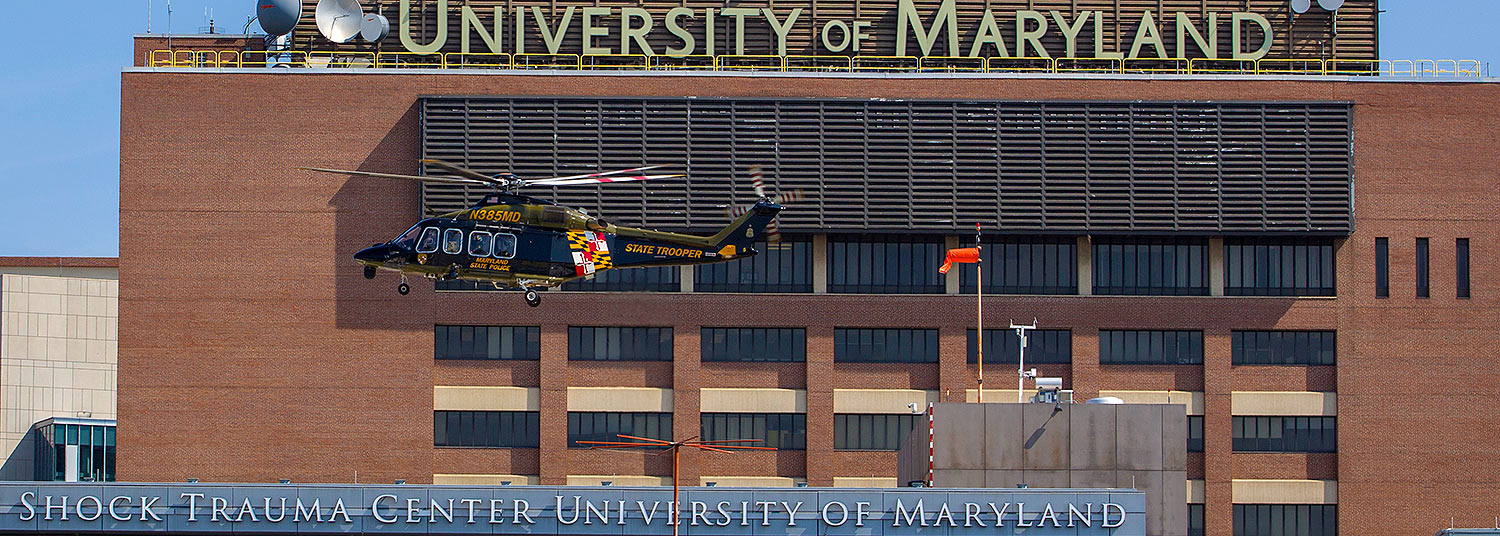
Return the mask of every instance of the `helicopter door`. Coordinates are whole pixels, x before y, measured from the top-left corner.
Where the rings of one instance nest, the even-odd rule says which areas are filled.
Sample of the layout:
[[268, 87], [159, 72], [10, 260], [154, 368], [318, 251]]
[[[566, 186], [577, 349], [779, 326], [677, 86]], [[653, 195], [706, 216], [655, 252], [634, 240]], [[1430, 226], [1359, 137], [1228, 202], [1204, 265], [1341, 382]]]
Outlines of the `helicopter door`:
[[434, 227], [426, 227], [423, 231], [415, 249], [417, 253], [427, 254], [432, 253], [437, 251], [439, 244], [439, 230]]

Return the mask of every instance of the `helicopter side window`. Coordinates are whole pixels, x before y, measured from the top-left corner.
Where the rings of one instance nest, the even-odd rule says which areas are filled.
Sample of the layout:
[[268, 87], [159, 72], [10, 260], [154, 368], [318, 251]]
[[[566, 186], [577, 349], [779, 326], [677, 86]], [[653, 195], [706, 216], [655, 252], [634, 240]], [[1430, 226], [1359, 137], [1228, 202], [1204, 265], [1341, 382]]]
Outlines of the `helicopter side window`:
[[515, 235], [504, 233], [496, 233], [493, 238], [493, 256], [497, 258], [503, 258], [508, 259], [514, 257], [516, 249], [517, 239]]
[[422, 232], [421, 237], [415, 250], [419, 253], [432, 253], [437, 251], [439, 243], [439, 232], [437, 228], [433, 227], [427, 227]]
[[491, 233], [482, 231], [472, 231], [469, 237], [469, 247], [468, 252], [470, 256], [479, 257], [486, 257], [490, 255], [492, 237]]
[[463, 249], [463, 231], [458, 229], [445, 229], [443, 237], [443, 252], [449, 254], [460, 254]]

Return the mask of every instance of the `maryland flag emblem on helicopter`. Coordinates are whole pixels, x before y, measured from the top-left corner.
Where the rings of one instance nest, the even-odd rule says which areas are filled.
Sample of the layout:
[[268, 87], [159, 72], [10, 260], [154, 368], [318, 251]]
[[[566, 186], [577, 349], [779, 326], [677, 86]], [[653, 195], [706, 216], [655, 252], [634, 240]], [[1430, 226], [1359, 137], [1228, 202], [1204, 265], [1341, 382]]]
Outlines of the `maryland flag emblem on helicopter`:
[[568, 231], [569, 244], [576, 271], [576, 275], [581, 276], [590, 275], [599, 270], [610, 269], [612, 265], [608, 243], [605, 234], [592, 231]]

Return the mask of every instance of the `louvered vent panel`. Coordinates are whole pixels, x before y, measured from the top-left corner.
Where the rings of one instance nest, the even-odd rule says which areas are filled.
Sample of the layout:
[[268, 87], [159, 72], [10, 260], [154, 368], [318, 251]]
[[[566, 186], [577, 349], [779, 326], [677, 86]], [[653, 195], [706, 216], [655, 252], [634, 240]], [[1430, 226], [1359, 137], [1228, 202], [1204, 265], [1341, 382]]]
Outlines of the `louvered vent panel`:
[[[1351, 106], [1343, 103], [997, 102], [786, 99], [427, 97], [422, 104], [423, 156], [458, 162], [487, 174], [505, 171], [536, 178], [656, 164], [674, 164], [689, 177], [648, 182], [531, 189], [529, 193], [583, 209], [621, 223], [677, 230], [711, 231], [727, 222], [726, 208], [754, 202], [747, 168], [762, 165], [771, 193], [802, 189], [806, 195], [781, 217], [788, 231], [861, 231], [967, 232], [977, 220], [1005, 232], [1349, 233], [1352, 229]], [[483, 188], [430, 184], [423, 188], [423, 205], [432, 212], [462, 209], [480, 198]]]

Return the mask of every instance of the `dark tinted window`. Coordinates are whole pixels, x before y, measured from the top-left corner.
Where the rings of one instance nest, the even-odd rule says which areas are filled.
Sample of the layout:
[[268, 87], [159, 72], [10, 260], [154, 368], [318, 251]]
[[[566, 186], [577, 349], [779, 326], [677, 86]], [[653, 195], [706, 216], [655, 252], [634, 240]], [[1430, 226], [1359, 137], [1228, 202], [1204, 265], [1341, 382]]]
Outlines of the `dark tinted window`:
[[900, 329], [836, 328], [834, 334], [834, 362], [887, 362], [932, 363], [938, 362], [938, 329]]
[[1233, 536], [1334, 536], [1338, 534], [1337, 523], [1337, 504], [1234, 504], [1233, 509]]
[[[982, 262], [977, 265], [983, 272], [984, 293], [992, 294], [1078, 294], [1077, 255], [1077, 240], [1073, 238], [1032, 238], [994, 237], [985, 239], [981, 253]], [[959, 270], [962, 293], [971, 294], [975, 291], [976, 270], [961, 264]]]
[[539, 443], [539, 413], [522, 411], [434, 411], [434, 445], [442, 447], [497, 447], [536, 448]]
[[1204, 525], [1204, 504], [1188, 504], [1188, 536], [1204, 536], [1205, 532]]
[[638, 361], [671, 361], [673, 356], [673, 336], [671, 327], [589, 327], [569, 326], [568, 355], [569, 360]]
[[620, 438], [619, 434], [657, 439], [672, 440], [672, 413], [640, 412], [568, 412], [568, 444], [570, 448], [589, 448], [591, 445], [579, 445], [577, 441], [633, 441], [629, 439]]
[[701, 344], [701, 357], [703, 361], [804, 362], [806, 353], [805, 328], [702, 328], [700, 336]]
[[750, 292], [805, 293], [812, 292], [812, 243], [810, 238], [793, 239], [784, 235], [780, 243], [757, 243], [754, 247], [760, 254], [728, 262], [700, 265], [694, 267], [694, 292]]
[[1099, 334], [1100, 354], [1100, 362], [1106, 364], [1151, 364], [1190, 365], [1203, 364], [1203, 331], [1127, 330], [1101, 330]]
[[1376, 298], [1385, 298], [1389, 297], [1389, 275], [1388, 238], [1384, 237], [1378, 237], [1375, 244]]
[[801, 413], [702, 413], [701, 418], [701, 435], [704, 440], [762, 439], [764, 442], [748, 442], [740, 444], [748, 446], [765, 446], [785, 450], [804, 450], [806, 446], [806, 415]]
[[926, 425], [926, 415], [898, 414], [836, 414], [834, 425], [834, 449], [839, 450], [898, 450], [918, 421]]
[[[1054, 364], [1071, 363], [1071, 330], [1041, 330], [1027, 331], [1028, 343], [1025, 355], [1027, 364]], [[1019, 363], [1019, 338], [1014, 329], [985, 329], [984, 354], [986, 363]], [[977, 347], [974, 330], [970, 329], [967, 333], [967, 363], [977, 363]]]
[[1238, 452], [1336, 452], [1336, 417], [1319, 417], [1237, 416], [1232, 418], [1233, 438], [1232, 449]]
[[1455, 246], [1456, 268], [1456, 296], [1459, 298], [1470, 298], [1469, 243], [1469, 238], [1457, 238]]
[[1417, 238], [1415, 248], [1416, 298], [1427, 298], [1430, 296], [1429, 263], [1429, 238]]
[[1232, 296], [1332, 296], [1335, 292], [1334, 246], [1331, 239], [1236, 239], [1225, 240], [1225, 294]]
[[1188, 431], [1187, 432], [1187, 446], [1186, 448], [1188, 452], [1204, 452], [1204, 433], [1203, 429], [1204, 421], [1204, 416], [1199, 416], [1189, 415], [1187, 418]]
[[1335, 331], [1233, 331], [1232, 336], [1232, 365], [1335, 365], [1336, 345]]
[[531, 326], [458, 326], [436, 325], [435, 330], [434, 350], [436, 359], [486, 359], [509, 360], [537, 360], [540, 354], [539, 327]]
[[1093, 245], [1093, 293], [1107, 295], [1209, 295], [1209, 286], [1207, 251], [1207, 239], [1100, 238]]
[[677, 292], [681, 290], [680, 271], [677, 266], [666, 266], [664, 267], [651, 267], [611, 269], [597, 272], [590, 278], [583, 278], [572, 280], [559, 287], [563, 290], [584, 291], [636, 291]]
[[828, 293], [908, 294], [929, 293], [945, 293], [944, 277], [937, 272], [944, 256], [941, 239], [924, 239], [908, 236], [892, 236], [883, 238], [868, 236], [842, 237], [830, 236], [828, 243]]

